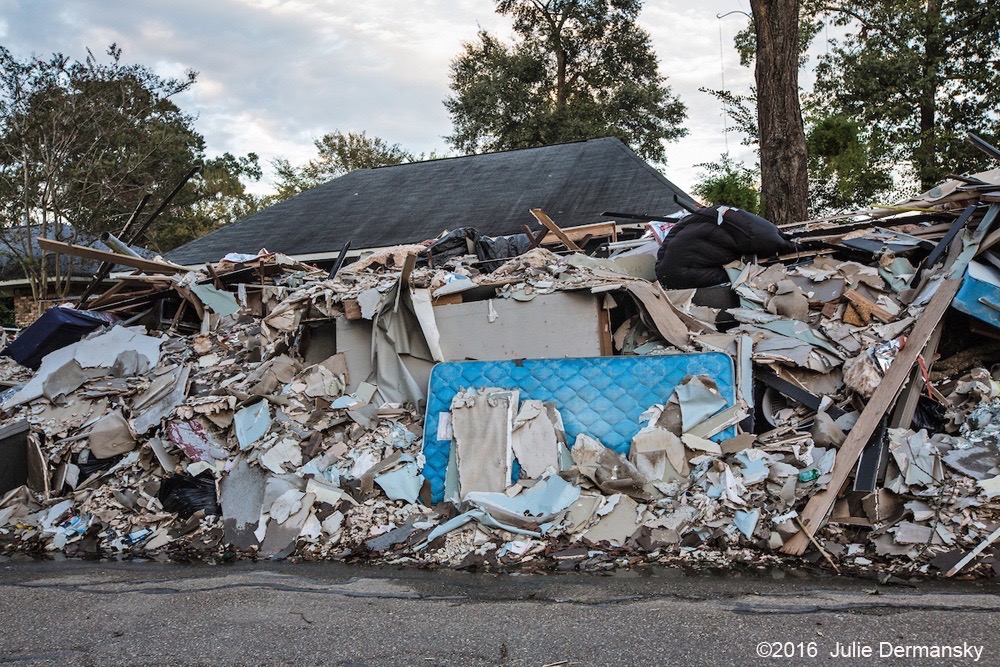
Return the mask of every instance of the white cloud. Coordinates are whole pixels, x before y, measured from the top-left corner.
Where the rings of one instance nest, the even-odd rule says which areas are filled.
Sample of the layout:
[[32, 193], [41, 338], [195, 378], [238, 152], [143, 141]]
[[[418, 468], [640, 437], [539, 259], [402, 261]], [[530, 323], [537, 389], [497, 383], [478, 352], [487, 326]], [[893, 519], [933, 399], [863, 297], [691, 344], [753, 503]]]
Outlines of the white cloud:
[[[21, 55], [61, 52], [82, 59], [88, 47], [100, 55], [111, 41], [123, 48], [126, 61], [146, 64], [163, 76], [178, 77], [190, 68], [200, 72], [198, 83], [176, 101], [185, 110], [197, 116], [196, 127], [205, 136], [210, 154], [258, 152], [265, 164], [278, 155], [302, 162], [313, 153], [312, 140], [330, 130], [364, 131], [417, 152], [442, 151], [451, 126], [441, 101], [448, 95], [448, 66], [463, 42], [474, 38], [479, 27], [507, 35], [510, 21], [495, 14], [492, 0], [183, 0], [75, 0], [72, 4], [59, 0], [0, 0], [0, 32], [6, 47]], [[670, 178], [688, 190], [697, 178], [696, 163], [714, 160], [725, 150], [724, 122], [717, 102], [698, 87], [721, 88], [724, 69], [726, 88], [746, 93], [752, 80], [752, 71], [739, 67], [731, 38], [746, 22], [741, 16], [716, 19], [716, 13], [747, 8], [745, 0], [709, 0], [695, 4], [676, 0], [647, 2], [640, 19], [651, 34], [663, 74], [689, 108], [689, 137], [668, 147]], [[729, 137], [729, 149], [737, 157], [748, 154], [735, 135]]]

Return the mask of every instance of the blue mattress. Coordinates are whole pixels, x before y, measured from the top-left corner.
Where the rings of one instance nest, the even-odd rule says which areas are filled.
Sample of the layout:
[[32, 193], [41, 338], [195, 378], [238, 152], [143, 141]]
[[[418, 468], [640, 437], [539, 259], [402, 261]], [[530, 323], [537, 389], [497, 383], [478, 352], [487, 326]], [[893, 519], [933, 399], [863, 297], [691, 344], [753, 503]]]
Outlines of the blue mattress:
[[[735, 379], [732, 359], [724, 353], [699, 353], [695, 354], [652, 356], [625, 356], [565, 359], [538, 359], [514, 361], [478, 361], [441, 363], [435, 366], [430, 377], [424, 432], [423, 450], [426, 460], [423, 475], [430, 482], [433, 503], [442, 502], [451, 441], [437, 439], [440, 413], [449, 411], [452, 399], [461, 389], [489, 387], [520, 390], [521, 400], [532, 399], [554, 403], [560, 411], [570, 447], [581, 432], [597, 439], [619, 453], [627, 454], [633, 437], [640, 429], [639, 416], [652, 405], [667, 402], [676, 385], [689, 375], [707, 375], [715, 381], [722, 395], [730, 406], [735, 403]], [[735, 435], [735, 426], [715, 436], [717, 440]]]

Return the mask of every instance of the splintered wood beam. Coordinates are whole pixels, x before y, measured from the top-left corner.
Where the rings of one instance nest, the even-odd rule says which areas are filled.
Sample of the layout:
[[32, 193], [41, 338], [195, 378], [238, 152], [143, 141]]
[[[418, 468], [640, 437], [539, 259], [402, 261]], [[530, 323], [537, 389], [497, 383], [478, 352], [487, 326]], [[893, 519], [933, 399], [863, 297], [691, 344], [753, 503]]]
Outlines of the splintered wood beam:
[[539, 230], [537, 235], [526, 225], [522, 225], [522, 229], [524, 232], [530, 239], [530, 243], [527, 249], [530, 250], [538, 246], [542, 241], [545, 236], [549, 233], [547, 229]]
[[961, 279], [947, 279], [942, 282], [919, 318], [904, 347], [900, 351], [840, 448], [832, 472], [832, 478], [825, 489], [811, 497], [801, 515], [801, 530], [788, 540], [781, 550], [785, 554], [800, 556], [805, 552], [814, 534], [822, 526], [868, 441], [883, 416], [891, 407], [908, 377], [918, 356], [925, 347], [961, 285]]
[[114, 265], [126, 266], [150, 273], [168, 274], [183, 273], [187, 271], [186, 267], [177, 266], [163, 262], [102, 251], [93, 248], [65, 243], [40, 237], [37, 241], [40, 248], [47, 251], [62, 254], [81, 257], [94, 260], [110, 262]]
[[865, 319], [870, 319], [872, 316], [884, 323], [888, 323], [894, 320], [895, 316], [890, 312], [883, 308], [853, 289], [846, 289], [843, 293], [843, 297], [853, 304], [861, 316]]
[[529, 211], [539, 222], [556, 236], [570, 251], [577, 252], [582, 252], [581, 248], [563, 232], [561, 228], [540, 208], [534, 208]]
[[[586, 245], [588, 239], [598, 237], [610, 237], [613, 241], [617, 241], [617, 225], [613, 222], [605, 222], [603, 223], [595, 223], [571, 227], [562, 227], [561, 230], [566, 236], [579, 245]], [[553, 233], [546, 231], [543, 236], [542, 243], [544, 245], [558, 242]]]

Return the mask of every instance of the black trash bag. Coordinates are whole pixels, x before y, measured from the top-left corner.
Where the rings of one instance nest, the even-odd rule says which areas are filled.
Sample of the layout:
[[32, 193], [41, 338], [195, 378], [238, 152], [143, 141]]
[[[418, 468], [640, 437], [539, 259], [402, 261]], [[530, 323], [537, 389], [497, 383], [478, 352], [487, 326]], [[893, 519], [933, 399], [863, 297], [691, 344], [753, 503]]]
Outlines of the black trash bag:
[[936, 401], [923, 394], [919, 398], [910, 427], [915, 431], [923, 429], [930, 433], [945, 432], [947, 423], [946, 412], [946, 408]]
[[755, 254], [764, 257], [793, 252], [796, 246], [771, 222], [757, 215], [735, 208], [714, 206], [700, 209], [688, 215], [670, 229], [658, 252], [656, 266], [656, 276], [663, 286], [670, 289], [709, 287], [730, 282], [724, 266], [742, 256]]
[[494, 271], [506, 260], [520, 255], [527, 251], [531, 241], [526, 234], [491, 237], [481, 235], [474, 227], [463, 227], [450, 232], [430, 245], [419, 255], [420, 259], [427, 261], [432, 266], [440, 266], [452, 259], [468, 255], [475, 255], [482, 263], [479, 268], [486, 273]]
[[480, 265], [481, 270], [487, 273], [493, 272], [507, 260], [524, 254], [532, 242], [526, 234], [509, 235], [493, 237], [481, 236], [477, 243], [478, 256], [480, 260], [501, 260], [499, 261], [487, 261]]
[[466, 255], [474, 255], [479, 256], [478, 243], [481, 234], [473, 227], [462, 227], [454, 230], [434, 242], [419, 254], [419, 258], [428, 260], [432, 266], [439, 266], [452, 259]]
[[221, 509], [218, 503], [214, 476], [206, 471], [195, 477], [184, 473], [174, 475], [163, 480], [157, 495], [164, 509], [169, 512], [176, 512], [182, 519], [186, 519], [198, 511], [203, 509], [206, 515], [221, 515]]
[[125, 455], [118, 455], [103, 459], [99, 459], [91, 454], [86, 461], [81, 461], [78, 453], [71, 459], [75, 465], [79, 467], [79, 481], [83, 482], [96, 473], [105, 471], [111, 468], [119, 462]]

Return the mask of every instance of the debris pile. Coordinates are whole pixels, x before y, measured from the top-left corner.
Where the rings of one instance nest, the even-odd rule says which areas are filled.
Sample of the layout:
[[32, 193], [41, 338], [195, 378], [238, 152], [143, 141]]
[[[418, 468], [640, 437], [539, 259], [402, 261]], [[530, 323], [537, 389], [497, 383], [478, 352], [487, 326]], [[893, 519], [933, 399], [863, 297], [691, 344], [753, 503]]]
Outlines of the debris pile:
[[[509, 243], [488, 245], [491, 253], [429, 252], [426, 244], [380, 250], [347, 267], [322, 270], [273, 254], [229, 257], [198, 272], [148, 259], [86, 307], [122, 319], [45, 355], [35, 373], [4, 360], [0, 456], [21, 460], [23, 480], [1, 477], [0, 552], [170, 559], [283, 558], [361, 560], [429, 566], [605, 569], [649, 562], [709, 566], [778, 564], [799, 556], [834, 569], [989, 574], [1000, 532], [1000, 355], [989, 315], [976, 314], [984, 296], [963, 297], [974, 264], [977, 290], [997, 259], [997, 196], [980, 182], [952, 187], [946, 198], [923, 202], [924, 212], [808, 223], [784, 230], [797, 252], [774, 259], [745, 258], [723, 265], [730, 287], [662, 289], [637, 262]], [[603, 358], [596, 373], [583, 362]]]

